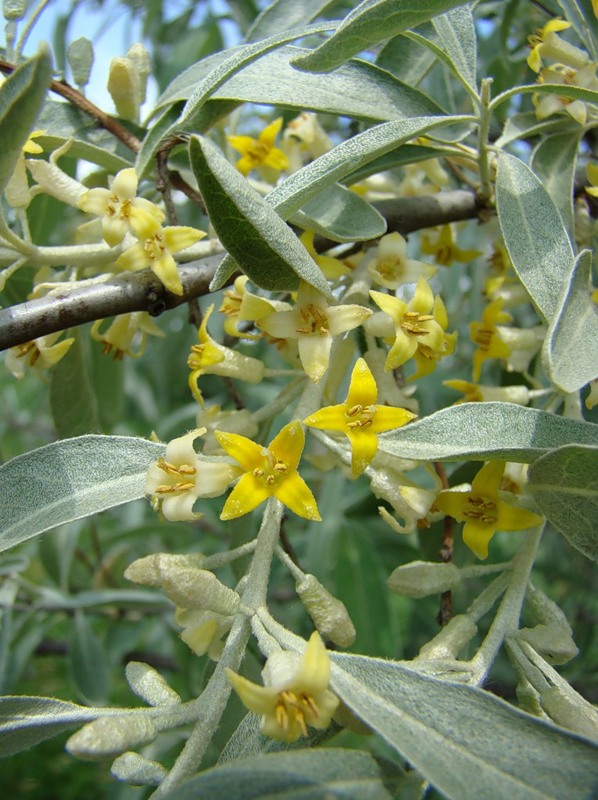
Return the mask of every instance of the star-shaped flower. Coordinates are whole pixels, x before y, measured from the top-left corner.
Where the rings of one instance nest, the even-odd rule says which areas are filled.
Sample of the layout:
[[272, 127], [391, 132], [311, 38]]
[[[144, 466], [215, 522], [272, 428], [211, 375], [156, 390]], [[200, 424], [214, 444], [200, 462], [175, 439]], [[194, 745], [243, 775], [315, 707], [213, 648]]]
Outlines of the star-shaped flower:
[[[145, 350], [145, 346], [148, 335], [163, 337], [164, 333], [155, 323], [147, 312], [138, 311], [127, 314], [117, 315], [103, 334], [100, 330], [105, 320], [98, 320], [92, 324], [91, 337], [95, 340], [103, 343], [103, 353], [107, 354], [113, 351], [113, 358], [120, 361], [125, 354], [133, 358], [139, 358]], [[137, 341], [138, 349], [134, 351], [134, 346]]]
[[273, 144], [282, 126], [283, 120], [281, 116], [267, 126], [259, 135], [258, 139], [246, 135], [228, 136], [227, 139], [231, 146], [243, 156], [237, 161], [237, 169], [246, 177], [252, 170], [259, 167], [265, 167], [277, 171], [283, 171], [288, 168], [289, 163], [286, 155]]
[[488, 555], [488, 544], [497, 530], [509, 531], [522, 530], [542, 524], [543, 518], [537, 514], [503, 501], [499, 496], [499, 487], [505, 468], [505, 462], [493, 461], [485, 464], [476, 475], [469, 491], [448, 490], [440, 492], [433, 506], [433, 510], [439, 511], [465, 524], [463, 530], [463, 541], [479, 559], [485, 559]]
[[481, 255], [481, 251], [471, 250], [463, 250], [457, 246], [453, 226], [449, 224], [446, 224], [441, 226], [435, 239], [424, 233], [421, 238], [421, 249], [424, 254], [429, 255], [433, 255], [436, 262], [443, 266], [449, 266], [455, 261], [466, 263], [471, 261]]
[[301, 281], [294, 310], [274, 312], [258, 323], [259, 327], [276, 339], [294, 338], [298, 340], [299, 353], [302, 366], [311, 380], [316, 383], [322, 378], [328, 368], [333, 337], [358, 327], [372, 314], [371, 310], [359, 305], [344, 305], [330, 306], [324, 295], [308, 283]]
[[511, 352], [510, 347], [505, 343], [496, 327], [498, 323], [508, 322], [512, 319], [510, 315], [502, 310], [503, 299], [499, 298], [488, 305], [483, 312], [481, 322], [476, 321], [470, 322], [470, 330], [471, 340], [478, 346], [473, 355], [473, 381], [478, 383], [484, 361], [490, 358], [507, 358]]
[[395, 408], [383, 405], [376, 405], [377, 395], [377, 384], [364, 358], [358, 358], [352, 373], [347, 398], [344, 403], [323, 408], [303, 421], [305, 425], [319, 429], [342, 432], [348, 437], [352, 448], [352, 473], [356, 476], [361, 475], [374, 457], [378, 446], [377, 434], [403, 426], [417, 415], [401, 408]]
[[226, 502], [220, 516], [222, 520], [234, 519], [250, 512], [272, 495], [299, 516], [311, 520], [321, 521], [315, 499], [311, 491], [297, 471], [305, 441], [305, 437], [301, 421], [295, 420], [286, 425], [272, 441], [267, 448], [239, 434], [215, 431], [216, 440], [226, 452], [241, 465], [244, 473], [233, 489]]
[[288, 651], [279, 651], [269, 656], [263, 671], [264, 686], [257, 685], [229, 669], [226, 670], [228, 678], [245, 706], [255, 713], [262, 715], [261, 731], [264, 735], [290, 743], [308, 734], [308, 726], [321, 730], [327, 728], [339, 703], [338, 698], [329, 690], [330, 674], [330, 661], [328, 653], [318, 633], [313, 632], [302, 656]]
[[527, 59], [528, 66], [535, 72], [539, 72], [542, 64], [542, 59], [549, 58], [568, 66], [576, 68], [582, 67], [589, 61], [589, 54], [561, 38], [557, 33], [571, 27], [571, 23], [560, 19], [556, 18], [548, 21], [544, 27], [538, 30], [527, 39], [532, 49]]
[[437, 272], [437, 268], [419, 261], [407, 258], [407, 242], [399, 233], [393, 232], [382, 237], [379, 242], [376, 254], [376, 258], [369, 262], [368, 270], [378, 284], [390, 289], [395, 290], [405, 283], [415, 283], [420, 277], [431, 278]]
[[24, 377], [27, 365], [36, 370], [42, 370], [49, 369], [64, 357], [75, 340], [71, 337], [58, 341], [64, 332], [56, 332], [11, 348], [7, 352], [5, 360], [5, 366], [16, 378], [20, 379]]

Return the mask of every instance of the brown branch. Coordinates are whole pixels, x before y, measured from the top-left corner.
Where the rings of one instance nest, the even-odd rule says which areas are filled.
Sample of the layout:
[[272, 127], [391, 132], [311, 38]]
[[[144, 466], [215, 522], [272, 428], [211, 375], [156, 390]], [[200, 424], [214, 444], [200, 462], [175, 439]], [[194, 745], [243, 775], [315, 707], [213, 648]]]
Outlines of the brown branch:
[[[440, 553], [441, 558], [444, 563], [448, 563], [452, 562], [454, 554], [454, 536], [453, 521], [451, 517], [445, 516], [443, 526], [443, 541]], [[448, 590], [441, 593], [440, 606], [438, 617], [438, 621], [441, 626], [445, 626], [451, 619], [453, 615], [452, 590]], [[448, 489], [449, 485], [448, 480], [444, 466], [441, 462], [433, 462], [434, 468], [441, 481], [442, 489]]]

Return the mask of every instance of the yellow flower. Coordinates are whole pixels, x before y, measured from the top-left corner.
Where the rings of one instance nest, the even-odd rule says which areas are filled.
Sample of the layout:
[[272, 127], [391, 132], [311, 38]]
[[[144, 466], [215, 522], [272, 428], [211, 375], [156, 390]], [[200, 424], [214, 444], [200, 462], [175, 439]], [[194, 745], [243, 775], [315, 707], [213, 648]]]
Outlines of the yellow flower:
[[441, 226], [435, 239], [424, 233], [421, 238], [421, 249], [424, 254], [429, 255], [433, 255], [437, 263], [443, 266], [449, 266], [455, 261], [466, 263], [473, 260], [482, 254], [478, 251], [474, 250], [462, 250], [456, 244], [453, 226], [446, 224]]
[[432, 312], [436, 303], [431, 288], [424, 278], [420, 278], [417, 284], [414, 296], [409, 303], [390, 295], [375, 291], [370, 291], [370, 296], [383, 312], [391, 318], [395, 328], [394, 341], [386, 359], [385, 370], [390, 371], [404, 364], [414, 356], [420, 346], [425, 346], [431, 354], [444, 354], [445, 348], [444, 331]]
[[407, 242], [399, 233], [393, 232], [382, 237], [378, 245], [376, 256], [368, 265], [368, 271], [373, 277], [375, 282], [389, 289], [395, 290], [405, 283], [415, 283], [420, 277], [431, 278], [437, 272], [437, 268], [419, 261], [407, 258]]
[[535, 513], [505, 502], [499, 498], [499, 487], [505, 468], [505, 462], [495, 461], [484, 464], [475, 477], [469, 491], [450, 490], [441, 492], [434, 503], [433, 509], [452, 517], [460, 522], [465, 522], [463, 533], [464, 542], [478, 558], [485, 559], [488, 555], [488, 544], [497, 530], [509, 531], [522, 530], [542, 524], [543, 518]]
[[164, 213], [152, 202], [144, 198], [136, 197], [138, 179], [134, 168], [128, 168], [120, 171], [115, 177], [109, 189], [101, 188], [91, 189], [81, 196], [78, 203], [82, 211], [96, 215], [102, 219], [103, 239], [111, 246], [119, 244], [130, 230], [138, 239], [146, 239], [156, 230], [164, 219]]
[[413, 381], [431, 373], [436, 367], [438, 361], [444, 357], [452, 354], [455, 349], [458, 332], [454, 332], [450, 334], [446, 333], [448, 325], [448, 317], [444, 303], [439, 295], [434, 298], [433, 317], [443, 331], [443, 348], [440, 350], [434, 350], [424, 342], [419, 342], [418, 347], [413, 357], [417, 366], [417, 370], [408, 380]]
[[378, 443], [377, 434], [389, 430], [400, 427], [416, 417], [416, 415], [402, 408], [395, 408], [383, 405], [376, 405], [377, 395], [377, 384], [364, 358], [358, 358], [352, 373], [346, 401], [342, 404], [324, 407], [303, 421], [305, 425], [319, 429], [343, 432], [348, 437], [352, 448], [352, 473], [356, 476], [361, 475], [376, 454]]
[[194, 440], [206, 432], [206, 428], [198, 428], [172, 440], [167, 445], [165, 455], [151, 465], [146, 476], [145, 493], [150, 499], [154, 510], [161, 512], [165, 518], [171, 521], [193, 520], [203, 516], [192, 511], [197, 498], [209, 498], [221, 495], [232, 481], [239, 475], [239, 468], [222, 460], [199, 458], [193, 447]]
[[250, 711], [262, 715], [261, 731], [264, 735], [290, 743], [308, 734], [308, 726], [321, 730], [328, 727], [339, 702], [337, 697], [328, 689], [330, 678], [330, 659], [318, 632], [313, 632], [302, 656], [286, 651], [279, 651], [269, 656], [263, 671], [264, 687], [255, 684], [229, 669], [225, 670], [230, 682], [244, 704]]
[[37, 370], [45, 370], [53, 366], [65, 356], [75, 340], [72, 336], [59, 342], [62, 332], [56, 332], [36, 339], [32, 341], [10, 348], [7, 352], [5, 360], [5, 366], [16, 378], [20, 379], [24, 377], [26, 364]]
[[481, 322], [476, 321], [470, 322], [470, 330], [471, 340], [478, 346], [473, 355], [473, 381], [477, 382], [480, 378], [481, 370], [484, 361], [490, 358], [506, 358], [510, 355], [511, 350], [501, 337], [496, 327], [498, 323], [511, 321], [510, 315], [502, 310], [502, 297], [488, 304], [483, 313]]
[[140, 240], [122, 253], [116, 261], [116, 265], [123, 270], [131, 270], [136, 271], [150, 267], [169, 292], [179, 296], [183, 295], [183, 288], [173, 254], [186, 249], [204, 237], [206, 233], [195, 228], [182, 226], [170, 226], [163, 229], [158, 225], [146, 236], [139, 236]]
[[242, 330], [238, 328], [239, 322], [257, 322], [277, 310], [288, 310], [292, 308], [289, 304], [280, 301], [268, 300], [250, 292], [246, 287], [249, 279], [246, 275], [241, 275], [234, 281], [233, 288], [225, 290], [222, 303], [218, 310], [227, 317], [224, 323], [225, 332], [229, 335], [256, 340], [261, 337]]
[[270, 496], [274, 496], [298, 515], [309, 520], [321, 520], [315, 500], [311, 491], [297, 471], [305, 441], [305, 437], [301, 421], [295, 420], [285, 426], [266, 448], [241, 435], [219, 431], [214, 432], [218, 442], [226, 452], [240, 464], [244, 472], [228, 498], [220, 516], [222, 520], [233, 519], [248, 513], [254, 509]]
[[296, 173], [304, 164], [310, 162], [332, 149], [332, 142], [318, 121], [316, 113], [303, 112], [287, 124], [282, 138], [281, 147], [289, 161], [289, 170]]
[[219, 661], [224, 645], [223, 638], [229, 631], [234, 620], [234, 616], [226, 616], [210, 610], [199, 609], [189, 609], [177, 607], [175, 613], [175, 623], [183, 628], [179, 636], [197, 656], [202, 656], [207, 653], [209, 658], [214, 661]]
[[585, 189], [588, 194], [594, 197], [598, 197], [598, 164], [592, 163], [588, 163], [587, 169], [587, 173], [591, 186], [586, 186]]
[[443, 385], [455, 390], [463, 393], [464, 397], [456, 402], [456, 404], [467, 402], [486, 402], [491, 401], [508, 402], [517, 404], [526, 405], [529, 401], [529, 389], [525, 386], [504, 386], [500, 387], [490, 386], [486, 386], [458, 379], [443, 381]]
[[204, 401], [198, 385], [198, 378], [204, 374], [212, 374], [240, 379], [252, 383], [260, 383], [264, 376], [264, 365], [262, 361], [242, 354], [236, 351], [221, 345], [211, 338], [207, 330], [207, 324], [214, 307], [210, 305], [205, 311], [202, 322], [198, 331], [198, 344], [192, 345], [190, 354], [187, 362], [191, 372], [188, 380], [190, 389], [194, 397], [203, 407]]
[[[594, 91], [598, 91], [598, 79], [596, 75], [596, 64], [591, 62], [577, 70], [562, 64], [558, 64], [542, 70], [538, 78], [538, 83], [547, 83], [568, 86], [580, 87]], [[580, 99], [574, 99], [552, 94], [533, 94], [532, 99], [537, 119], [543, 120], [554, 114], [564, 111], [582, 126], [586, 124], [588, 112], [588, 108], [585, 102]]]
[[238, 151], [242, 156], [237, 163], [237, 169], [246, 177], [252, 170], [258, 167], [265, 167], [278, 171], [282, 171], [288, 168], [288, 160], [286, 156], [281, 150], [274, 146], [274, 141], [282, 126], [283, 118], [279, 117], [267, 126], [259, 135], [258, 139], [248, 136], [227, 136], [228, 141], [234, 149]]
[[359, 305], [346, 305], [330, 306], [323, 294], [302, 280], [297, 295], [295, 308], [288, 311], [279, 311], [272, 313], [258, 323], [259, 327], [276, 339], [294, 338], [298, 340], [299, 354], [303, 368], [311, 380], [316, 383], [322, 378], [328, 368], [330, 353], [333, 337], [358, 327], [372, 314], [371, 310]]
[[27, 141], [23, 146], [19, 155], [12, 174], [7, 183], [4, 191], [7, 203], [14, 208], [26, 208], [29, 204], [31, 197], [26, 170], [26, 155], [43, 153], [43, 148], [33, 140], [44, 135], [46, 130], [36, 130], [31, 133]]
[[333, 257], [317, 253], [314, 246], [314, 231], [306, 230], [299, 238], [302, 243], [309, 254], [318, 265], [327, 279], [333, 281], [351, 272], [349, 267], [342, 261]]
[[558, 32], [571, 28], [571, 23], [557, 18], [547, 22], [545, 26], [527, 38], [531, 48], [531, 52], [527, 59], [528, 66], [535, 72], [540, 72], [542, 58], [550, 58], [561, 63], [575, 68], [582, 67], [586, 64], [589, 58], [587, 53], [559, 37]]
[[[116, 317], [105, 332], [101, 333], [100, 329], [105, 320], [98, 320], [93, 323], [91, 330], [91, 338], [104, 344], [103, 353], [107, 354], [114, 350], [113, 355], [114, 360], [121, 360], [125, 354], [133, 358], [139, 358], [145, 350], [147, 335], [163, 337], [164, 333], [153, 321], [147, 312], [132, 312], [134, 313], [120, 315]], [[140, 348], [134, 351], [133, 346], [137, 340]]]

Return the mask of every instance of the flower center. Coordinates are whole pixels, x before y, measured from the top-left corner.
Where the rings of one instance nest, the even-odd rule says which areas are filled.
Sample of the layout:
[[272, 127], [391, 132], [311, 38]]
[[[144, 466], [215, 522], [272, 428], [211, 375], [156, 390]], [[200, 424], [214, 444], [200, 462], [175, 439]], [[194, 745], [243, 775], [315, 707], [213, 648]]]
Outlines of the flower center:
[[267, 487], [271, 487], [278, 483], [282, 478], [288, 474], [289, 466], [283, 461], [275, 457], [268, 449], [264, 451], [262, 466], [254, 468], [252, 472], [253, 476], [263, 481]]
[[363, 406], [359, 404], [357, 404], [345, 410], [345, 416], [347, 427], [350, 429], [362, 429], [370, 427], [373, 423], [373, 418], [376, 412], [376, 405]]
[[168, 494], [181, 493], [189, 490], [195, 488], [195, 478], [189, 481], [189, 478], [197, 474], [197, 470], [194, 466], [186, 464], [176, 465], [166, 461], [164, 458], [159, 458], [155, 464], [174, 482], [160, 485], [153, 491], [157, 494]]
[[329, 335], [329, 323], [326, 314], [312, 303], [298, 310], [305, 325], [304, 327], [295, 329], [297, 333], [307, 335], [315, 335], [324, 336]]
[[468, 503], [466, 509], [462, 512], [466, 518], [477, 520], [485, 524], [491, 525], [495, 525], [498, 519], [498, 514], [497, 505], [495, 501], [489, 498], [470, 495], [468, 498]]
[[270, 152], [270, 148], [266, 145], [255, 140], [252, 144], [247, 147], [246, 154], [253, 162], [255, 164], [260, 164], [264, 162]]
[[389, 259], [378, 262], [378, 273], [384, 278], [388, 280], [396, 280], [400, 278], [403, 270], [403, 261], [398, 257], [397, 259]]
[[488, 351], [490, 347], [494, 334], [494, 330], [486, 328], [480, 328], [475, 334], [473, 338], [473, 342], [479, 346], [482, 351]]
[[159, 232], [157, 232], [143, 242], [143, 248], [148, 257], [153, 261], [158, 259], [164, 255], [167, 251], [167, 249], [163, 235]]
[[433, 315], [420, 315], [419, 312], [413, 311], [406, 311], [401, 322], [401, 327], [407, 334], [415, 336], [424, 336], [430, 333], [428, 326], [422, 327], [421, 324], [434, 320]]
[[29, 362], [30, 366], [34, 366], [41, 354], [41, 352], [33, 340], [32, 341], [15, 346], [17, 351], [16, 358], [23, 358], [29, 355]]
[[109, 198], [107, 205], [107, 216], [112, 217], [118, 216], [121, 220], [128, 221], [130, 214], [131, 200], [127, 199], [123, 201], [117, 194], [112, 194]]
[[307, 727], [307, 721], [317, 719], [319, 715], [319, 710], [313, 698], [309, 695], [305, 693], [298, 694], [290, 690], [283, 690], [279, 694], [275, 710], [276, 720], [279, 727], [286, 731], [296, 739], [300, 733], [304, 736], [308, 736]]
[[191, 346], [187, 362], [189, 368], [193, 370], [219, 363], [225, 360], [225, 356], [214, 346], [209, 341], [201, 344], [195, 344]]

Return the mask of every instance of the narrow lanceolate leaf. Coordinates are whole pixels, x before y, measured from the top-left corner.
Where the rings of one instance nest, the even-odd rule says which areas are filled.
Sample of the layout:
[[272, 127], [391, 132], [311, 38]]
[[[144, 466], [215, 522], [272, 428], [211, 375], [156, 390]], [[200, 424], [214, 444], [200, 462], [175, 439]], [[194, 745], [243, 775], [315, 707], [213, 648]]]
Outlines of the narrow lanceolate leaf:
[[343, 21], [332, 36], [310, 54], [297, 60], [296, 64], [298, 68], [316, 72], [329, 72], [354, 55], [381, 41], [397, 35], [408, 29], [419, 25], [446, 11], [464, 4], [464, 0], [403, 0], [399, 3], [394, 0], [363, 0]]
[[576, 163], [581, 132], [577, 129], [571, 132], [561, 133], [545, 137], [534, 151], [531, 161], [532, 169], [552, 199], [561, 215], [568, 231], [572, 234], [573, 228], [573, 193]]
[[542, 362], [553, 384], [563, 391], [568, 393], [576, 391], [598, 376], [598, 309], [591, 299], [590, 293], [592, 256], [590, 250], [584, 250], [573, 263], [573, 268], [569, 277], [563, 288], [557, 313], [548, 331], [543, 347]]
[[81, 336], [76, 331], [75, 339], [66, 355], [55, 365], [51, 373], [50, 384], [50, 404], [57, 433], [60, 438], [69, 438], [91, 433], [99, 433], [101, 429], [96, 398], [91, 384]]
[[303, 800], [321, 800], [328, 797], [340, 800], [391, 800], [405, 775], [398, 770], [393, 774], [387, 774], [369, 753], [339, 748], [329, 749], [319, 748], [258, 755], [248, 759], [242, 759], [209, 769], [188, 780], [183, 784], [161, 795], [166, 800], [193, 800], [197, 798], [225, 798], [229, 800], [252, 800], [259, 798], [299, 798]]
[[296, 288], [300, 278], [327, 295], [331, 295], [329, 286], [321, 271], [294, 234], [272, 207], [249, 184], [213, 144], [201, 137], [193, 136], [190, 142], [190, 158], [192, 167], [212, 223], [220, 240], [231, 256], [256, 285], [267, 290], [290, 290]]
[[[471, 119], [467, 117], [442, 117], [422, 117], [385, 123], [371, 128], [334, 148], [290, 176], [286, 180], [266, 196], [265, 202], [272, 206], [283, 220], [289, 219], [293, 214], [316, 197], [327, 187], [343, 179], [356, 170], [397, 148], [411, 139], [438, 128]], [[231, 257], [227, 256], [220, 265], [210, 287], [213, 292], [222, 287], [235, 270], [236, 265]]]
[[440, 43], [453, 63], [455, 71], [475, 90], [477, 81], [476, 77], [477, 63], [477, 38], [471, 9], [469, 5], [463, 5], [436, 17], [432, 21], [434, 26], [440, 38]]
[[540, 511], [569, 541], [576, 548], [589, 558], [598, 561], [598, 531], [595, 522], [598, 517], [598, 447], [571, 446], [560, 447], [536, 460], [529, 470], [527, 487]]
[[519, 158], [502, 153], [499, 158], [496, 186], [496, 195], [498, 216], [505, 243], [516, 272], [524, 285], [541, 317], [550, 324], [558, 310], [561, 293], [570, 271], [574, 253], [561, 216], [549, 194], [531, 170]]
[[382, 236], [387, 230], [386, 220], [374, 207], [355, 192], [339, 184], [334, 184], [320, 193], [291, 218], [292, 223], [304, 229], [308, 229], [339, 242], [367, 241]]
[[528, 463], [552, 449], [567, 444], [581, 444], [598, 446], [598, 425], [564, 418], [539, 410], [502, 402], [485, 402], [481, 403], [465, 403], [443, 409], [419, 421], [392, 432], [379, 436], [379, 450], [397, 457], [418, 460], [458, 460], [466, 458], [476, 460], [502, 460]]
[[2, 142], [0, 150], [0, 192], [4, 189], [13, 172], [17, 160], [37, 120], [47, 89], [50, 83], [52, 66], [49, 51], [45, 48], [40, 51], [39, 55], [25, 62], [12, 73], [0, 87], [0, 131]]
[[326, 8], [332, 4], [333, 0], [275, 0], [266, 6], [262, 12], [258, 15], [249, 29], [245, 37], [247, 42], [255, 42], [311, 22], [319, 16]]
[[586, 800], [592, 796], [598, 781], [598, 747], [591, 742], [528, 715], [480, 689], [448, 683], [419, 674], [396, 663], [359, 656], [333, 653], [332, 688], [355, 713], [394, 748], [448, 800], [475, 800], [498, 797], [513, 800], [557, 800], [565, 797], [569, 800]]
[[6, 696], [0, 698], [0, 757], [5, 757], [28, 749], [71, 728], [93, 720], [100, 716], [116, 713], [110, 709], [85, 707], [72, 703], [44, 697], [18, 696]]
[[135, 437], [90, 435], [54, 443], [17, 457], [0, 466], [0, 483], [3, 487], [0, 496], [0, 552], [58, 525], [96, 513], [144, 496], [145, 476], [151, 462], [164, 454], [166, 446]]

